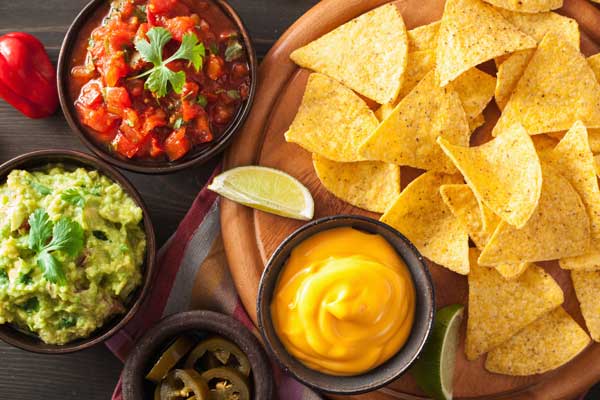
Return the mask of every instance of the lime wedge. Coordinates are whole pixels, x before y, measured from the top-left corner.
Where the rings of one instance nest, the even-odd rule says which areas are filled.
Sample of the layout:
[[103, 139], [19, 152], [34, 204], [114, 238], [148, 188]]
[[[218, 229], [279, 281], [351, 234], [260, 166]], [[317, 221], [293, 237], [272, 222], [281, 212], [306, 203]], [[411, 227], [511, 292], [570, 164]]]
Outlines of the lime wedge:
[[306, 187], [295, 178], [281, 171], [271, 168], [255, 166], [245, 166], [232, 169], [222, 173], [215, 178], [208, 188], [224, 197], [238, 203], [263, 211], [286, 217], [303, 220], [309, 220], [313, 218], [314, 212], [314, 204], [312, 196]]
[[411, 372], [419, 387], [428, 395], [437, 400], [448, 400], [453, 398], [453, 378], [456, 354], [459, 338], [459, 329], [463, 318], [464, 306], [456, 304], [445, 307], [437, 312], [431, 334], [421, 354], [411, 368]]

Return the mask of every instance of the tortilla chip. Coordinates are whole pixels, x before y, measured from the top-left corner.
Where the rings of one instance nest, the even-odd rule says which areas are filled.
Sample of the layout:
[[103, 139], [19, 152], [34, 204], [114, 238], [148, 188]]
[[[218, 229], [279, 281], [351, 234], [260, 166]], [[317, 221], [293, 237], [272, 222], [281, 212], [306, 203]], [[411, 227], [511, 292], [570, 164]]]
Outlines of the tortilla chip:
[[472, 119], [469, 119], [468, 124], [469, 122], [469, 128], [471, 132], [473, 132], [478, 128], [485, 124], [486, 120], [483, 114], [479, 114], [479, 115]]
[[572, 271], [571, 276], [576, 295], [580, 305], [581, 311], [586, 323], [589, 333], [596, 342], [600, 342], [600, 271]]
[[552, 277], [537, 265], [530, 265], [519, 278], [512, 280], [505, 280], [495, 269], [483, 267], [478, 264], [479, 251], [471, 248], [470, 255], [471, 268], [468, 278], [469, 290], [467, 332], [465, 346], [465, 352], [468, 359], [472, 360], [505, 342], [535, 320], [562, 304], [564, 299], [562, 290]]
[[542, 166], [543, 178], [542, 190], [536, 210], [523, 228], [518, 229], [502, 220], [498, 226], [491, 239], [482, 252], [479, 261], [481, 265], [492, 266], [504, 263], [519, 263], [551, 260], [580, 255], [586, 252], [589, 246], [590, 238], [589, 220], [584, 206], [579, 196], [567, 179], [556, 173], [551, 167]]
[[440, 20], [429, 24], [420, 26], [410, 30], [407, 32], [408, 36], [409, 52], [413, 52], [427, 50], [435, 50], [437, 46], [437, 42], [440, 24]]
[[573, 359], [587, 347], [591, 341], [588, 335], [562, 307], [558, 307], [529, 325], [520, 332], [498, 347], [489, 352], [484, 367], [491, 372], [515, 376], [523, 376], [539, 374], [558, 368]]
[[436, 57], [436, 61], [441, 87], [445, 86], [466, 71], [490, 59], [516, 51], [535, 47], [536, 43], [534, 39], [524, 34], [506, 20], [491, 6], [480, 0], [447, 0], [445, 7], [444, 14], [441, 22]]
[[[457, 92], [466, 115], [471, 132], [485, 123], [485, 119], [481, 114], [493, 96], [496, 82], [494, 77], [476, 68], [472, 68], [464, 73], [451, 83], [453, 89]], [[430, 50], [409, 53], [408, 65], [403, 84], [398, 97], [395, 101], [390, 104], [381, 106], [376, 112], [376, 114], [380, 120], [385, 119], [391, 112], [395, 106], [431, 71], [435, 69], [435, 53]]]
[[554, 12], [546, 12], [534, 14], [517, 12], [501, 9], [497, 11], [506, 19], [520, 30], [534, 39], [539, 43], [547, 33], [552, 32], [560, 36], [574, 46], [579, 48], [580, 42], [580, 34], [578, 24], [576, 20], [558, 14]]
[[526, 68], [493, 131], [495, 136], [517, 123], [521, 123], [530, 135], [569, 129], [575, 121], [581, 120], [589, 127], [600, 127], [600, 86], [587, 62], [578, 49], [563, 39], [552, 33], [548, 33], [541, 42]]
[[[478, 249], [483, 249], [488, 242], [495, 230], [500, 220], [489, 208], [479, 202], [468, 185], [464, 184], [441, 185], [440, 192], [444, 202], [466, 230]], [[521, 275], [529, 265], [529, 263], [524, 263], [520, 264], [507, 264], [499, 265], [495, 267], [502, 276], [506, 279], [514, 279]]]
[[444, 204], [440, 192], [440, 186], [448, 184], [459, 183], [463, 180], [459, 175], [446, 175], [434, 172], [426, 172], [411, 182], [401, 193], [395, 202], [381, 218], [381, 221], [393, 227], [406, 236], [416, 247], [423, 256], [434, 262], [460, 274], [468, 274], [469, 270], [468, 239], [468, 234], [461, 224]]
[[[335, 29], [305, 46], [294, 51], [290, 57], [298, 65], [327, 75], [339, 81], [359, 93], [381, 104], [385, 104], [395, 99], [400, 88], [407, 61], [408, 40], [405, 26], [398, 8], [392, 4], [386, 4], [362, 15]], [[385, 42], [385, 51], [382, 51], [381, 44]]]
[[468, 146], [470, 133], [466, 117], [457, 93], [450, 88], [439, 88], [434, 71], [430, 71], [426, 76], [398, 105], [376, 130], [363, 144], [360, 149], [360, 154], [368, 159], [377, 160], [400, 165], [406, 165], [427, 170], [452, 173], [456, 171], [450, 160], [446, 157], [435, 141], [442, 134], [449, 142]]
[[[538, 42], [542, 40], [546, 33], [553, 32], [561, 36], [576, 47], [579, 48], [580, 38], [579, 28], [577, 22], [573, 19], [562, 16], [553, 12], [549, 12], [537, 14], [527, 14], [514, 12], [500, 9], [499, 12], [510, 22], [522, 31], [533, 38]], [[517, 52], [508, 56], [498, 65], [497, 82], [495, 93], [495, 100], [501, 110], [503, 110], [517, 84], [535, 51], [534, 49], [530, 49]]]
[[477, 199], [467, 184], [453, 184], [451, 185], [445, 185], [441, 186], [440, 191], [443, 201], [453, 214], [464, 227], [475, 244], [480, 249], [484, 247], [495, 230], [496, 226], [484, 226], [483, 212]]
[[509, 10], [526, 13], [538, 13], [552, 10], [560, 8], [563, 4], [563, 0], [484, 0], [487, 2], [497, 7]]
[[329, 160], [313, 153], [313, 163], [316, 173], [324, 187], [337, 197], [357, 207], [374, 212], [383, 213], [400, 193], [400, 168], [396, 165], [373, 161], [363, 161], [348, 163], [342, 163]]
[[600, 190], [598, 183], [594, 158], [589, 146], [586, 127], [578, 120], [553, 150], [550, 154], [550, 162], [571, 184], [581, 198], [586, 209], [590, 223], [591, 241], [591, 247], [589, 252], [578, 257], [561, 259], [560, 266], [565, 269], [580, 269], [591, 270], [600, 269]]
[[392, 102], [395, 105], [409, 93], [429, 72], [435, 68], [435, 54], [433, 50], [425, 50], [409, 53], [408, 58], [407, 70], [405, 74], [403, 83], [396, 101]]
[[525, 262], [523, 263], [519, 263], [503, 264], [497, 265], [494, 267], [500, 274], [504, 279], [516, 279], [522, 275], [532, 263]]
[[525, 50], [514, 53], [510, 56], [498, 66], [496, 86], [494, 95], [496, 104], [497, 104], [500, 110], [503, 110], [508, 102], [517, 84], [528, 64], [534, 52], [530, 50]]
[[471, 68], [462, 74], [457, 78], [450, 85], [458, 94], [469, 122], [470, 127], [472, 120], [474, 125], [477, 124], [476, 120], [481, 114], [493, 97], [496, 83], [496, 79], [492, 76], [476, 68]]
[[358, 154], [359, 145], [377, 128], [378, 120], [364, 101], [351, 90], [325, 75], [314, 73], [310, 75], [300, 107], [289, 129], [285, 135], [286, 141], [298, 144], [310, 152], [316, 153], [334, 161], [344, 162], [361, 161], [365, 159]]
[[502, 219], [517, 227], [523, 227], [534, 212], [538, 202], [542, 185], [542, 173], [538, 157], [530, 137], [521, 126], [515, 125], [512, 129], [495, 139], [478, 147], [467, 147], [453, 145], [443, 138], [437, 139], [440, 146], [464, 176], [465, 180], [478, 198]]

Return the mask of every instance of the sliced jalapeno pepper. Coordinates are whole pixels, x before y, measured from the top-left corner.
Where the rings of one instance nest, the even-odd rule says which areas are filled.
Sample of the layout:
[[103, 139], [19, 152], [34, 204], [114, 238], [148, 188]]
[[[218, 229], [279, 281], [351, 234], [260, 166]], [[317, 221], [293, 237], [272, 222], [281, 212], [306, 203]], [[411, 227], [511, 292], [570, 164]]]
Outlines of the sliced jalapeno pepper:
[[177, 369], [170, 372], [169, 373], [159, 386], [160, 400], [172, 400], [187, 399], [191, 397], [197, 400], [209, 400], [209, 388], [207, 383], [196, 370], [185, 370]]
[[156, 383], [160, 382], [190, 350], [193, 347], [194, 343], [193, 339], [188, 336], [181, 336], [175, 340], [160, 357], [146, 376], [146, 379]]
[[238, 370], [228, 367], [219, 367], [203, 372], [202, 377], [208, 384], [210, 391], [209, 400], [250, 400], [250, 391], [248, 383], [245, 376], [241, 374]]
[[[251, 367], [248, 359], [239, 347], [230, 341], [217, 337], [213, 337], [200, 342], [192, 351], [186, 360], [185, 368], [194, 368], [200, 362], [207, 370], [214, 367], [227, 366], [236, 369], [245, 376], [249, 376]], [[218, 360], [222, 365], [214, 366], [214, 359]], [[235, 359], [230, 359], [232, 354]]]

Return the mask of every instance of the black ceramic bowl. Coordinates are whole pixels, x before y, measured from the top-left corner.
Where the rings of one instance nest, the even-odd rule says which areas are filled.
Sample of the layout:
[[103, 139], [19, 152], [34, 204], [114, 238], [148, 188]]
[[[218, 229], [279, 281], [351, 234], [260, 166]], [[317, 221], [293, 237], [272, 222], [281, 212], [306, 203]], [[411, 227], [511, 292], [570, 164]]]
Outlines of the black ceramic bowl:
[[238, 321], [226, 315], [209, 311], [189, 311], [176, 314], [165, 318], [147, 332], [137, 343], [126, 361], [122, 377], [122, 391], [124, 400], [144, 400], [152, 398], [153, 383], [145, 380], [145, 376], [150, 370], [160, 354], [176, 337], [186, 333], [195, 333], [216, 334], [235, 343], [246, 355], [251, 364], [253, 389], [251, 398], [257, 400], [271, 400], [273, 390], [273, 377], [270, 365], [262, 346], [255, 336]]
[[[435, 309], [434, 289], [430, 275], [422, 257], [413, 245], [399, 232], [387, 225], [367, 217], [346, 215], [327, 217], [308, 223], [294, 232], [281, 243], [270, 259], [260, 281], [257, 305], [258, 323], [267, 347], [285, 370], [307, 385], [321, 391], [337, 394], [359, 394], [377, 389], [396, 379], [404, 373], [421, 352], [431, 330]], [[392, 245], [408, 267], [410, 271], [416, 291], [416, 303], [415, 316], [412, 331], [406, 343], [399, 352], [382, 365], [363, 374], [352, 376], [336, 376], [327, 374], [308, 368], [288, 353], [276, 334], [272, 321], [270, 306], [279, 275], [294, 248], [306, 239], [320, 232], [339, 227], [349, 227], [382, 236]]]
[[146, 258], [143, 267], [142, 285], [129, 298], [127, 313], [114, 317], [93, 333], [88, 338], [76, 340], [63, 345], [53, 345], [44, 343], [37, 337], [23, 332], [8, 324], [0, 324], [0, 339], [19, 348], [37, 353], [54, 354], [70, 353], [88, 348], [106, 340], [128, 323], [139, 309], [151, 285], [151, 278], [155, 268], [156, 248], [154, 231], [148, 210], [141, 197], [129, 181], [115, 169], [106, 163], [92, 156], [76, 151], [55, 149], [36, 151], [25, 154], [8, 161], [0, 166], [0, 183], [4, 183], [8, 174], [15, 169], [24, 169], [29, 170], [42, 168], [50, 164], [61, 164], [68, 168], [82, 167], [92, 170], [96, 170], [119, 184], [143, 211], [143, 225], [147, 241]]
[[257, 73], [258, 65], [252, 41], [241, 19], [234, 9], [224, 0], [207, 0], [219, 7], [226, 17], [230, 19], [240, 33], [248, 59], [251, 81], [249, 94], [226, 129], [211, 142], [197, 146], [181, 159], [172, 162], [162, 161], [127, 159], [112, 153], [105, 147], [100, 145], [91, 138], [88, 128], [81, 124], [74, 106], [75, 99], [69, 94], [69, 84], [71, 65], [74, 55], [74, 51], [83, 35], [86, 43], [90, 30], [86, 23], [93, 19], [98, 19], [107, 13], [110, 0], [92, 0], [85, 6], [72, 23], [67, 32], [60, 51], [57, 68], [57, 79], [58, 91], [61, 107], [68, 123], [72, 130], [88, 148], [105, 161], [131, 171], [148, 174], [163, 174], [173, 172], [204, 163], [223, 152], [244, 123], [251, 109], [257, 85]]

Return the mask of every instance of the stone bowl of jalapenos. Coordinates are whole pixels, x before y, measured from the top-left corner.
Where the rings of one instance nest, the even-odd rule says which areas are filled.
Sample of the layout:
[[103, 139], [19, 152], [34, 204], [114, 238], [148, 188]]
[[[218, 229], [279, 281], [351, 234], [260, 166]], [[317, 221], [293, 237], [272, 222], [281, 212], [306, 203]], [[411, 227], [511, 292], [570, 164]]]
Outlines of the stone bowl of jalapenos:
[[138, 400], [147, 399], [162, 400], [178, 398], [200, 400], [271, 400], [273, 390], [272, 373], [269, 362], [257, 338], [237, 320], [223, 314], [209, 311], [189, 311], [166, 317], [146, 333], [138, 342], [126, 361], [123, 374], [123, 400]]

